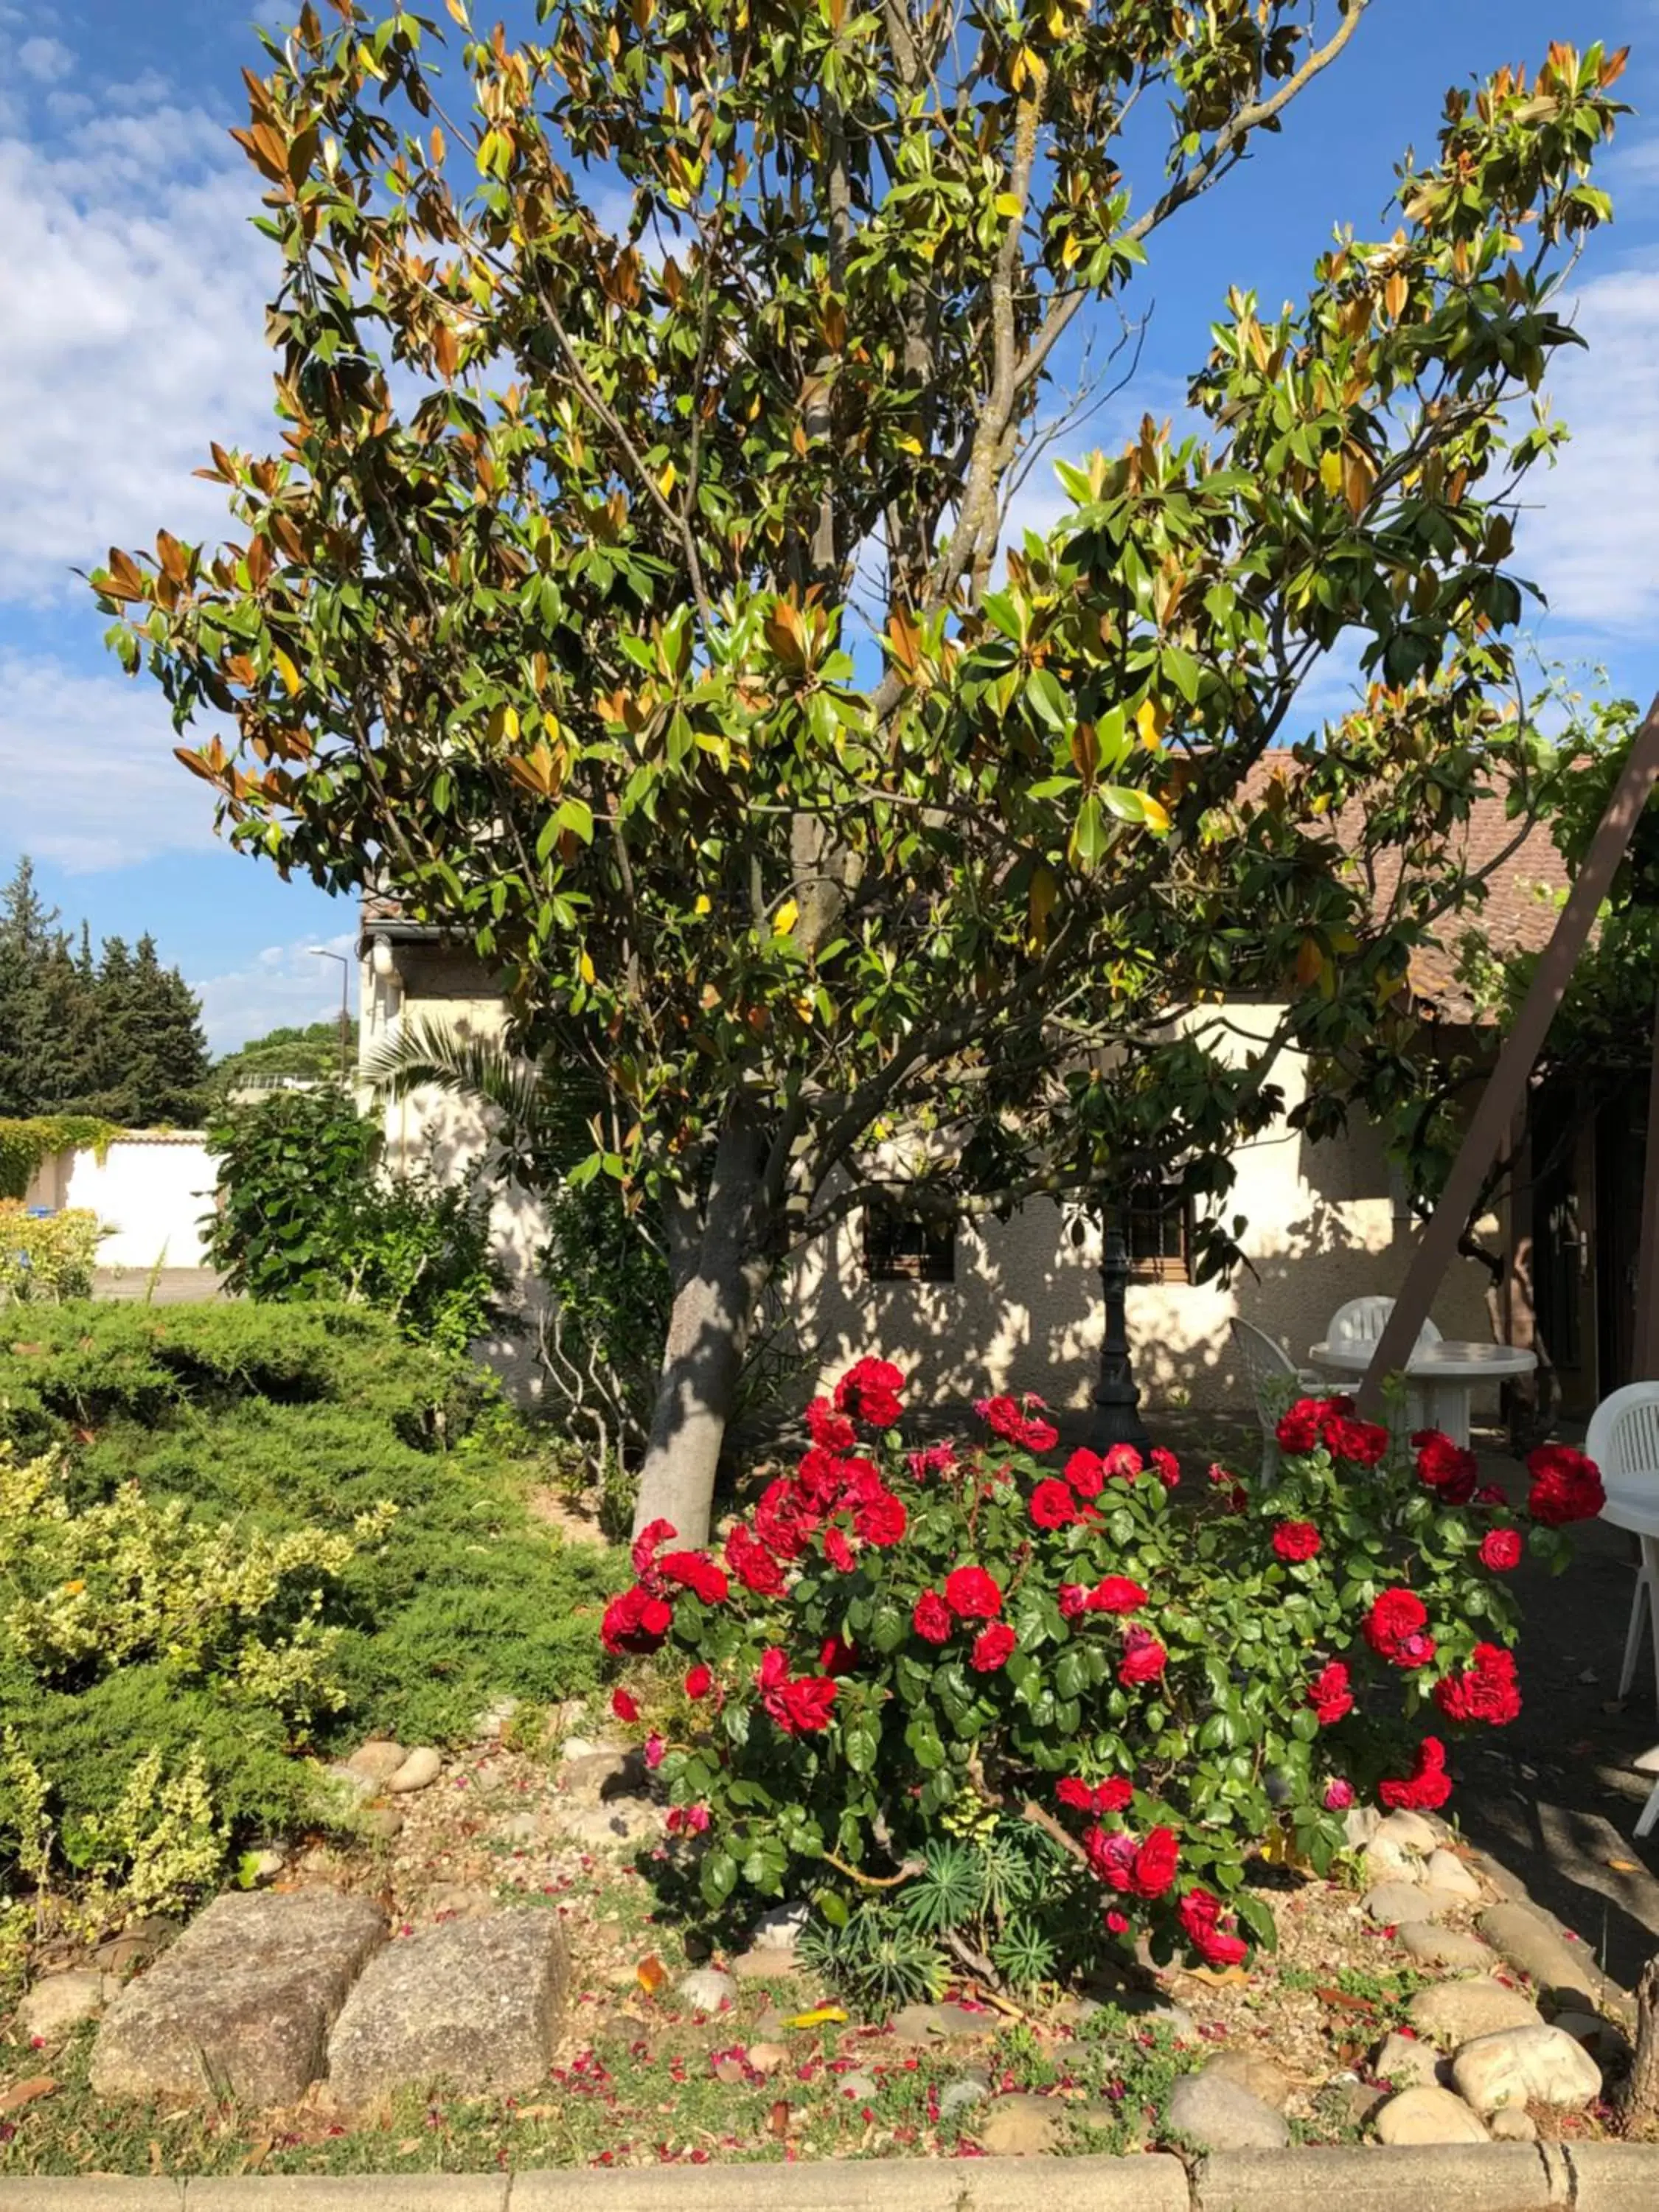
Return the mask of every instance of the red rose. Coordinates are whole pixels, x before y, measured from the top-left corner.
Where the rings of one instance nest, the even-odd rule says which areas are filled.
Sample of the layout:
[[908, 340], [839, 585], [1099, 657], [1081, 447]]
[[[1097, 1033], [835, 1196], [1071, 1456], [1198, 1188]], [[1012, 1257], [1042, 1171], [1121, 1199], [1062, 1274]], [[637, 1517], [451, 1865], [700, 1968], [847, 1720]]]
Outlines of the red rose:
[[697, 1663], [689, 1669], [684, 1680], [684, 1688], [686, 1695], [694, 1701], [699, 1701], [708, 1696], [713, 1686], [712, 1672], [706, 1664]]
[[1120, 1893], [1130, 1891], [1134, 1880], [1135, 1838], [1123, 1832], [1109, 1832], [1097, 1825], [1086, 1831], [1083, 1841], [1090, 1868], [1100, 1881]]
[[1024, 1425], [1024, 1419], [1018, 1401], [1010, 1395], [1000, 1395], [974, 1402], [974, 1411], [995, 1436], [1011, 1443], [1018, 1441]]
[[854, 1531], [862, 1540], [878, 1547], [887, 1547], [899, 1541], [905, 1534], [908, 1520], [907, 1510], [902, 1500], [885, 1489], [860, 1505], [854, 1513]]
[[1249, 1944], [1235, 1935], [1223, 1931], [1220, 1926], [1221, 1903], [1212, 1893], [1195, 1887], [1182, 1896], [1176, 1913], [1190, 1945], [1212, 1969], [1223, 1970], [1240, 1964], [1248, 1956]]
[[1315, 1557], [1322, 1549], [1322, 1540], [1317, 1526], [1306, 1521], [1286, 1521], [1279, 1523], [1274, 1530], [1272, 1540], [1273, 1551], [1280, 1559], [1291, 1563], [1304, 1562]]
[[834, 1408], [872, 1428], [884, 1429], [895, 1425], [902, 1417], [902, 1409], [898, 1395], [905, 1380], [901, 1371], [889, 1362], [868, 1357], [856, 1362], [835, 1386]]
[[787, 1734], [817, 1733], [829, 1727], [838, 1688], [835, 1680], [823, 1677], [800, 1679], [784, 1682], [766, 1703], [775, 1722]]
[[611, 1702], [611, 1711], [616, 1717], [626, 1723], [636, 1723], [640, 1716], [640, 1710], [635, 1700], [625, 1689], [618, 1686], [613, 1690]]
[[955, 1447], [951, 1442], [945, 1441], [908, 1454], [908, 1465], [914, 1479], [920, 1480], [930, 1474], [943, 1472], [955, 1465]]
[[953, 1631], [953, 1617], [944, 1599], [930, 1588], [921, 1594], [913, 1610], [913, 1628], [919, 1636], [933, 1644], [940, 1644], [947, 1641]]
[[1537, 1449], [1526, 1463], [1533, 1481], [1527, 1508], [1533, 1519], [1547, 1526], [1558, 1527], [1599, 1515], [1605, 1503], [1605, 1492], [1598, 1468], [1581, 1452], [1568, 1445], [1547, 1445]]
[[757, 1685], [764, 1692], [774, 1690], [787, 1679], [788, 1665], [787, 1654], [778, 1646], [769, 1646], [763, 1654], [757, 1673]]
[[982, 1630], [975, 1639], [971, 1650], [970, 1663], [975, 1671], [988, 1673], [1002, 1668], [1016, 1647], [1017, 1638], [1013, 1629], [1002, 1623], [995, 1623]]
[[604, 1649], [613, 1656], [626, 1654], [645, 1656], [659, 1649], [667, 1635], [673, 1619], [672, 1606], [652, 1595], [642, 1584], [637, 1584], [608, 1604], [602, 1620], [601, 1639]]
[[1078, 1517], [1073, 1493], [1063, 1481], [1050, 1477], [1039, 1482], [1031, 1493], [1030, 1507], [1032, 1521], [1040, 1529], [1053, 1530], [1072, 1524]]
[[1389, 1440], [1389, 1430], [1381, 1425], [1357, 1420], [1342, 1414], [1332, 1414], [1323, 1422], [1322, 1434], [1326, 1445], [1333, 1456], [1369, 1469], [1377, 1465], [1388, 1449]]
[[726, 1575], [707, 1554], [701, 1552], [684, 1551], [665, 1555], [658, 1563], [658, 1571], [665, 1577], [689, 1588], [704, 1604], [715, 1604], [724, 1601], [728, 1594], [729, 1585]]
[[1450, 1795], [1451, 1784], [1444, 1771], [1445, 1749], [1437, 1738], [1425, 1737], [1419, 1746], [1413, 1775], [1403, 1779], [1384, 1779], [1379, 1785], [1378, 1795], [1384, 1804], [1395, 1809], [1438, 1809]]
[[856, 1443], [856, 1431], [853, 1421], [834, 1410], [829, 1399], [819, 1395], [808, 1405], [805, 1413], [805, 1423], [815, 1445], [832, 1454], [850, 1451]]
[[1168, 1658], [1165, 1648], [1145, 1629], [1132, 1628], [1127, 1636], [1124, 1654], [1118, 1672], [1117, 1680], [1124, 1686], [1133, 1686], [1158, 1679], [1163, 1673]]
[[1117, 1909], [1109, 1909], [1104, 1915], [1104, 1924], [1109, 1932], [1115, 1936], [1121, 1936], [1127, 1932], [1130, 1923], [1126, 1916]]
[[783, 1594], [786, 1581], [780, 1565], [747, 1528], [739, 1522], [728, 1535], [726, 1548], [726, 1564], [738, 1580], [757, 1595], [771, 1597]]
[[1131, 1885], [1134, 1894], [1146, 1899], [1155, 1899], [1169, 1889], [1176, 1877], [1180, 1850], [1175, 1832], [1164, 1826], [1151, 1830], [1134, 1852]]
[[1321, 1725], [1333, 1725], [1352, 1710], [1354, 1700], [1351, 1692], [1349, 1669], [1342, 1662], [1332, 1662], [1322, 1669], [1308, 1687], [1308, 1703], [1311, 1705]]
[[1088, 1595], [1088, 1607], [1090, 1611], [1110, 1613], [1133, 1613], [1147, 1602], [1148, 1592], [1132, 1579], [1120, 1576], [1103, 1577]]
[[1487, 1484], [1480, 1486], [1474, 1492], [1472, 1502], [1477, 1504], [1504, 1508], [1508, 1503], [1507, 1496], [1502, 1487], [1494, 1484]]
[[1079, 1496], [1091, 1499], [1098, 1495], [1106, 1479], [1104, 1468], [1099, 1456], [1090, 1449], [1081, 1448], [1072, 1454], [1064, 1468], [1065, 1478]]
[[1101, 1461], [1103, 1474], [1109, 1479], [1133, 1480], [1144, 1472], [1144, 1462], [1138, 1450], [1125, 1443], [1118, 1443], [1110, 1447]]
[[1517, 1718], [1522, 1708], [1513, 1654], [1502, 1647], [1482, 1642], [1475, 1645], [1468, 1669], [1446, 1676], [1435, 1685], [1436, 1703], [1449, 1719], [1461, 1723], [1482, 1723], [1494, 1726], [1504, 1726]]
[[1451, 1440], [1436, 1430], [1414, 1432], [1412, 1442], [1416, 1453], [1416, 1471], [1422, 1484], [1437, 1492], [1449, 1505], [1464, 1505], [1474, 1497], [1480, 1468], [1475, 1454], [1454, 1444]]
[[1207, 1471], [1207, 1478], [1212, 1486], [1219, 1491], [1229, 1510], [1240, 1515], [1248, 1510], [1249, 1492], [1234, 1473], [1220, 1463], [1212, 1463]]
[[1316, 1448], [1321, 1439], [1321, 1419], [1322, 1401], [1304, 1399], [1289, 1407], [1278, 1422], [1275, 1431], [1276, 1440], [1281, 1449], [1292, 1455], [1309, 1453]]
[[1097, 1814], [1124, 1810], [1133, 1800], [1133, 1785], [1121, 1778], [1111, 1778], [1093, 1786], [1079, 1778], [1067, 1778], [1056, 1785], [1056, 1796], [1060, 1802], [1076, 1810]]
[[[753, 1523], [755, 1536], [781, 1561], [791, 1561], [799, 1555], [817, 1521], [809, 1506], [809, 1495], [819, 1487], [818, 1478], [810, 1475], [800, 1482], [780, 1475], [769, 1484], [754, 1510]], [[840, 1462], [831, 1462], [830, 1465], [839, 1470]]]
[[840, 1528], [832, 1526], [824, 1532], [823, 1550], [825, 1558], [840, 1573], [852, 1572], [857, 1562], [847, 1536]]
[[1375, 1601], [1365, 1619], [1363, 1630], [1365, 1638], [1380, 1657], [1398, 1667], [1410, 1668], [1425, 1665], [1435, 1656], [1436, 1642], [1425, 1632], [1428, 1613], [1413, 1592], [1402, 1588], [1385, 1591]]
[[992, 1575], [978, 1566], [963, 1566], [952, 1570], [945, 1579], [944, 1596], [952, 1613], [963, 1619], [993, 1619], [1001, 1611], [1002, 1591]]
[[1077, 1583], [1061, 1583], [1057, 1591], [1058, 1607], [1062, 1618], [1068, 1620], [1078, 1618], [1089, 1609], [1091, 1594], [1086, 1587]]
[[[1042, 1455], [1053, 1449], [1059, 1440], [1059, 1430], [1048, 1420], [1033, 1417], [1028, 1413], [1023, 1423], [1018, 1441], [1027, 1449], [1036, 1455]], [[1041, 1407], [1042, 1402], [1028, 1395], [1026, 1404], [1028, 1408], [1034, 1405]]]
[[1507, 1572], [1517, 1566], [1522, 1556], [1523, 1546], [1519, 1532], [1512, 1528], [1493, 1528], [1486, 1534], [1480, 1547], [1479, 1556], [1482, 1565], [1495, 1572]]
[[822, 1642], [819, 1656], [819, 1667], [822, 1674], [830, 1677], [842, 1676], [853, 1671], [857, 1664], [857, 1650], [837, 1635], [833, 1635]]
[[642, 1580], [652, 1571], [655, 1553], [663, 1542], [672, 1539], [678, 1534], [675, 1525], [665, 1519], [659, 1518], [648, 1523], [634, 1540], [630, 1555], [636, 1576]]
[[1180, 1468], [1176, 1456], [1167, 1449], [1154, 1447], [1150, 1455], [1152, 1468], [1168, 1490], [1178, 1486], [1180, 1479]]

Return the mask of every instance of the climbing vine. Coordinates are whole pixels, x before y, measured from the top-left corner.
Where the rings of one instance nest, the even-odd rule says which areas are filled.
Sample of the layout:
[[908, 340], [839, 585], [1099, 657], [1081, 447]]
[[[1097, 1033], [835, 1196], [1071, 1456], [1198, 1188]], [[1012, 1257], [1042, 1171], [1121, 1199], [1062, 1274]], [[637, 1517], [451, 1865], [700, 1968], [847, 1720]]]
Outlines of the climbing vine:
[[21, 1200], [42, 1161], [58, 1152], [91, 1148], [101, 1162], [111, 1142], [123, 1133], [118, 1126], [94, 1115], [64, 1114], [0, 1120], [0, 1197]]

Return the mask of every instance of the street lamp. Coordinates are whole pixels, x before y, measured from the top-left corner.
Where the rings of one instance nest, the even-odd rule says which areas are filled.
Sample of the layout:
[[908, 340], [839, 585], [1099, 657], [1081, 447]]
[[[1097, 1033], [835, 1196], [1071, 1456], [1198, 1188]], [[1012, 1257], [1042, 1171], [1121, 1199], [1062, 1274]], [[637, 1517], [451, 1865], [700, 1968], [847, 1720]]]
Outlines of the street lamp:
[[1151, 1441], [1138, 1413], [1139, 1392], [1133, 1380], [1126, 1321], [1126, 1295], [1129, 1277], [1128, 1250], [1121, 1226], [1127, 1194], [1121, 1194], [1103, 1204], [1101, 1276], [1103, 1307], [1103, 1329], [1098, 1382], [1093, 1395], [1095, 1412], [1091, 1437], [1091, 1448], [1102, 1453], [1115, 1443], [1130, 1445], [1144, 1455], [1151, 1449]]
[[350, 963], [346, 957], [323, 947], [310, 947], [305, 949], [310, 956], [323, 957], [338, 962], [342, 968], [342, 988], [339, 1036], [340, 1049], [340, 1079], [343, 1088], [348, 1080], [348, 1041], [349, 1026], [349, 987]]

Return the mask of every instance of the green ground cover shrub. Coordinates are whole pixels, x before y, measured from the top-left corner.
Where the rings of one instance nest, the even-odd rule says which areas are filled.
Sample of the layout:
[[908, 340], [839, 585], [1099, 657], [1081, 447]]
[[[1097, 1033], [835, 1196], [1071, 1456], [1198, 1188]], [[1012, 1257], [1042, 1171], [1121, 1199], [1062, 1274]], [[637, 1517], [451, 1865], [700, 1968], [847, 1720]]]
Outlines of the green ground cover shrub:
[[217, 1863], [237, 1840], [316, 1817], [308, 1767], [295, 1753], [339, 1749], [375, 1728], [416, 1742], [459, 1739], [495, 1698], [548, 1701], [586, 1689], [597, 1677], [594, 1624], [618, 1573], [604, 1551], [566, 1545], [528, 1516], [526, 1439], [484, 1376], [459, 1358], [407, 1342], [389, 1321], [358, 1307], [234, 1305], [180, 1309], [84, 1304], [33, 1310], [0, 1352], [0, 1871], [30, 1849], [32, 1774], [43, 1785], [54, 1864], [83, 1875], [106, 1862], [136, 1764], [154, 1754], [167, 1787], [200, 1769]]

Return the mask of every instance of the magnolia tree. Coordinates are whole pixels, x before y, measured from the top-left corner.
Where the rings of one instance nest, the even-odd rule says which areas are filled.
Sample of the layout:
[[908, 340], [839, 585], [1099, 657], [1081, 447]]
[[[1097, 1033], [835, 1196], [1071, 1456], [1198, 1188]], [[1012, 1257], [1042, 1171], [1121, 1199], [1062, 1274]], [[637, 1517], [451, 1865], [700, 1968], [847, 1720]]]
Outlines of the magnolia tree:
[[[1133, 329], [1135, 284], [1166, 228], [1215, 189], [1355, 41], [1368, 7], [1304, 0], [1042, 0], [1042, 5], [539, 0], [538, 40], [441, 33], [426, 17], [337, 1], [268, 46], [245, 131], [281, 274], [268, 320], [283, 441], [270, 458], [213, 447], [239, 534], [218, 552], [166, 533], [93, 576], [125, 660], [161, 678], [181, 725], [230, 718], [181, 750], [240, 846], [339, 890], [374, 884], [469, 945], [500, 975], [525, 1053], [605, 1086], [589, 1159], [662, 1226], [674, 1297], [639, 1515], [701, 1531], [756, 1291], [781, 1255], [872, 1199], [1004, 1207], [1150, 1161], [1219, 1198], [1230, 1148], [1273, 1110], [1273, 1053], [1291, 1038], [1326, 1060], [1356, 1023], [1407, 1042], [1406, 958], [1435, 912], [1478, 891], [1445, 847], [1493, 764], [1525, 766], [1504, 635], [1522, 602], [1507, 568], [1516, 482], [1558, 434], [1521, 406], [1571, 335], [1553, 302], [1579, 240], [1609, 212], [1588, 166], [1613, 125], [1619, 58], [1553, 47], [1541, 70], [1450, 95], [1434, 160], [1401, 170], [1394, 226], [1376, 242], [1340, 236], [1299, 302], [1272, 315], [1231, 291], [1189, 396], [1202, 435], [1146, 422], [1125, 452], [1059, 470], [1073, 509], [1051, 537], [998, 558], [1011, 498], [1055, 422], [1056, 380]], [[1340, 646], [1375, 678], [1364, 711], [1313, 743], [1293, 783], [1261, 773], [1310, 670]], [[1273, 1040], [1250, 1046], [1171, 1018], [1240, 988], [1288, 1006]], [[1224, 1212], [1210, 1211], [1210, 1259], [1230, 1251]]]
[[[1270, 1841], [1322, 1874], [1345, 1841], [1344, 1814], [1358, 1802], [1437, 1811], [1451, 1795], [1447, 1740], [1513, 1722], [1522, 1710], [1507, 1579], [1527, 1553], [1559, 1569], [1571, 1556], [1565, 1526], [1598, 1512], [1604, 1495], [1595, 1468], [1571, 1447], [1535, 1452], [1525, 1510], [1480, 1481], [1474, 1454], [1429, 1431], [1401, 1450], [1341, 1400], [1299, 1400], [1279, 1421], [1279, 1468], [1265, 1486], [1212, 1466], [1195, 1506], [1174, 1499], [1182, 1470], [1168, 1451], [1055, 1454], [1057, 1431], [1035, 1401], [987, 1400], [978, 1440], [905, 1451], [896, 1437], [902, 1377], [888, 1362], [864, 1359], [808, 1412], [812, 1445], [729, 1532], [719, 1559], [654, 1522], [635, 1543], [635, 1582], [607, 1608], [602, 1634], [611, 1654], [670, 1657], [679, 1685], [646, 1750], [674, 1801], [668, 1820], [711, 1907], [809, 1889], [848, 1938], [839, 1964], [865, 1983], [884, 1955], [887, 1996], [926, 1988], [988, 1940], [991, 1972], [1031, 1982], [1139, 1940], [1224, 1967], [1274, 1937], [1270, 1909], [1245, 1882], [1246, 1859]], [[995, 1879], [1010, 1900], [987, 1938], [983, 1891]], [[1021, 1879], [1033, 1835], [1048, 1854], [1036, 1878]], [[640, 1717], [629, 1692], [618, 1691], [618, 1715]]]

